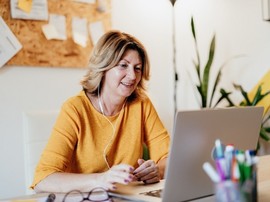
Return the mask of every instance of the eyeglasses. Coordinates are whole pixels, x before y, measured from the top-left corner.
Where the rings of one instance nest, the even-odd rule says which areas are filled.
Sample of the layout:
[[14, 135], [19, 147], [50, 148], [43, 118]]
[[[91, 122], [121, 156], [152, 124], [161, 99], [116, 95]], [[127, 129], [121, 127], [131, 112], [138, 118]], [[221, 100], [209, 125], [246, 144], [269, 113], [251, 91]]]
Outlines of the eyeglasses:
[[83, 195], [85, 194], [78, 190], [73, 190], [65, 194], [64, 198], [63, 198], [62, 202], [82, 202], [86, 201], [97, 202], [113, 202], [112, 198], [110, 197], [108, 193], [105, 189], [100, 187], [96, 187], [89, 192], [86, 197]]

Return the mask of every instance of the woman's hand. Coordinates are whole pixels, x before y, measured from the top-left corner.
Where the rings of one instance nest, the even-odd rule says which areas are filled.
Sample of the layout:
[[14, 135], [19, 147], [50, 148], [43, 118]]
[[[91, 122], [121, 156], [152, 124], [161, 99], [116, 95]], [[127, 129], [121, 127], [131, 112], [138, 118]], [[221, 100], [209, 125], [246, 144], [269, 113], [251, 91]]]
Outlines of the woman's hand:
[[114, 190], [118, 187], [116, 187], [116, 183], [125, 184], [127, 184], [134, 180], [134, 175], [132, 174], [134, 170], [135, 169], [131, 166], [124, 164], [120, 164], [112, 167], [107, 171], [105, 172], [100, 174], [97, 179], [97, 184], [98, 184], [107, 190]]
[[133, 173], [135, 177], [136, 177], [138, 181], [142, 181], [147, 184], [159, 182], [160, 181], [160, 177], [159, 168], [155, 163], [153, 160], [149, 160], [145, 161], [143, 159], [139, 159], [138, 161], [139, 167], [136, 169], [135, 169]]

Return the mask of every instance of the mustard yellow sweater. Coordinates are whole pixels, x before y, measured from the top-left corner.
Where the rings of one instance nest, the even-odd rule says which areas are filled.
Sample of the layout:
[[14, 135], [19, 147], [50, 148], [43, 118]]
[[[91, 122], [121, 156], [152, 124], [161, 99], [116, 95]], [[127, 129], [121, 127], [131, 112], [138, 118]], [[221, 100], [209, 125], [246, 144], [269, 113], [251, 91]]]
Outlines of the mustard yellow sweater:
[[156, 111], [149, 98], [143, 100], [139, 100], [131, 103], [127, 103], [120, 113], [114, 116], [107, 117], [112, 123], [116, 129], [113, 135], [113, 128], [109, 121], [92, 106], [84, 91], [81, 91], [78, 95], [71, 98], [64, 103], [53, 129], [47, 145], [44, 150], [35, 172], [32, 188], [43, 179], [49, 175], [55, 172], [90, 173], [99, 173], [107, 170], [108, 168], [104, 159], [103, 154], [105, 147], [109, 144], [106, 152], [107, 160], [110, 166], [122, 163], [125, 163], [137, 167], [137, 159], [142, 158], [143, 150], [142, 142], [145, 142], [149, 148], [150, 158], [156, 162], [163, 158], [167, 157], [170, 139], [167, 131], [161, 122]]

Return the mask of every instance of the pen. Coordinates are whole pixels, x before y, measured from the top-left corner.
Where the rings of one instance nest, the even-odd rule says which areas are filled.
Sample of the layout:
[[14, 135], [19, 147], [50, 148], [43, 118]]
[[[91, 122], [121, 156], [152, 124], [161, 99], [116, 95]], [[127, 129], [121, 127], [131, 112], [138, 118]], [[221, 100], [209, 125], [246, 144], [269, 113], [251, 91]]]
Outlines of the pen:
[[232, 174], [233, 174], [232, 172], [232, 168], [233, 164], [232, 166], [234, 155], [234, 146], [232, 144], [228, 144], [225, 148], [225, 153], [226, 169], [226, 179], [230, 179]]
[[232, 181], [234, 182], [238, 182], [240, 178], [240, 172], [238, 163], [235, 155], [236, 153], [236, 151], [232, 152], [234, 153], [233, 156], [231, 166], [231, 176], [230, 176]]
[[245, 162], [245, 156], [243, 151], [238, 151], [236, 155], [237, 160], [239, 168], [240, 174], [240, 181], [242, 184], [245, 180], [245, 173], [244, 175], [245, 171], [243, 170], [245, 170], [244, 166]]
[[54, 202], [54, 201], [56, 197], [54, 193], [50, 193], [47, 198], [46, 201], [47, 202]]
[[226, 178], [226, 172], [227, 174], [226, 167], [226, 162], [225, 160], [223, 151], [221, 142], [218, 138], [215, 142], [216, 156], [215, 160], [217, 171], [219, 175], [221, 180], [225, 180]]
[[216, 171], [209, 162], [205, 162], [203, 165], [203, 168], [204, 170], [213, 182], [217, 183], [220, 182], [220, 178], [217, 172]]
[[216, 156], [217, 158], [221, 158], [224, 157], [222, 146], [221, 142], [218, 138], [215, 142]]
[[226, 176], [225, 172], [226, 174], [225, 168], [226, 170], [226, 165], [225, 158], [219, 158], [215, 160], [216, 166], [216, 168], [221, 180], [226, 180]]

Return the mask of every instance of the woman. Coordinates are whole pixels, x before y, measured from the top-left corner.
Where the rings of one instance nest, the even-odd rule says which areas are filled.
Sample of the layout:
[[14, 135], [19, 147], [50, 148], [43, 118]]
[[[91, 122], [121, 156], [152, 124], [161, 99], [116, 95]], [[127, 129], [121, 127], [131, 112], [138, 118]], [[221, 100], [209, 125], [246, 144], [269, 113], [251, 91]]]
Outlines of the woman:
[[[117, 31], [111, 31], [103, 35], [93, 50], [90, 60], [88, 72], [81, 82], [83, 89], [78, 95], [67, 100], [63, 105], [47, 145], [36, 169], [34, 181], [31, 187], [37, 192], [67, 192], [75, 189], [83, 191], [88, 191], [93, 188], [99, 186], [109, 190], [115, 190], [117, 183], [126, 184], [137, 179], [146, 183], [154, 183], [163, 178], [168, 154], [169, 136], [167, 131], [162, 124], [154, 107], [145, 93], [145, 83], [149, 78], [149, 61], [146, 50], [140, 42], [131, 35]], [[143, 142], [148, 146], [151, 159], [146, 161], [142, 160], [143, 150]]]

